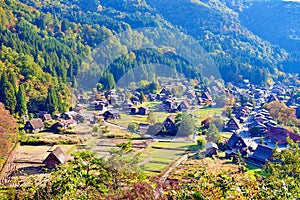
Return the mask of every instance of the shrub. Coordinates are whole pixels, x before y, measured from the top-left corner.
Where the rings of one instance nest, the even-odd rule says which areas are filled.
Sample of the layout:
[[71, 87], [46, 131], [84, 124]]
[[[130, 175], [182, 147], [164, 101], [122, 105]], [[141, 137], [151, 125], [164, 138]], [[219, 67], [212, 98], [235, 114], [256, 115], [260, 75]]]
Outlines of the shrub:
[[205, 144], [206, 144], [206, 140], [202, 138], [198, 138], [197, 140], [197, 144], [199, 147], [199, 149], [203, 149]]

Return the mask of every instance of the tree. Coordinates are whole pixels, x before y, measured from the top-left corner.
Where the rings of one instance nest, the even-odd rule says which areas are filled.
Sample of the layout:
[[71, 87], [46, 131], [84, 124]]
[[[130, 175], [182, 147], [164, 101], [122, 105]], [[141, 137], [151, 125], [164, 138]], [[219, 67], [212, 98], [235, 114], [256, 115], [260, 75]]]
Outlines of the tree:
[[24, 90], [24, 86], [22, 85], [23, 84], [19, 85], [19, 87], [17, 95], [17, 99], [16, 112], [18, 112], [20, 116], [25, 115], [27, 112], [27, 108], [26, 95]]
[[[6, 72], [4, 73], [3, 73], [1, 77], [0, 92], [1, 96], [0, 101], [4, 103], [6, 109], [7, 109], [12, 113], [14, 113], [16, 106], [17, 101], [16, 99], [15, 90], [15, 86], [14, 86], [9, 82], [8, 77]], [[12, 78], [14, 78], [13, 76]]]
[[103, 74], [103, 77], [102, 75], [99, 81], [99, 83], [103, 85], [103, 89], [106, 90], [114, 89], [116, 85], [114, 78], [112, 74], [108, 72], [107, 74], [107, 72]]
[[195, 121], [188, 113], [184, 113], [180, 116], [182, 117], [177, 117], [182, 119], [181, 120], [179, 124], [177, 134], [180, 136], [186, 136], [186, 137], [194, 133], [195, 129]]
[[281, 122], [285, 125], [287, 125], [290, 121], [294, 121], [296, 118], [296, 110], [292, 108], [287, 107], [286, 105], [280, 102], [274, 101], [273, 101], [266, 105], [266, 108], [269, 110], [270, 114], [272, 117], [280, 122]]
[[17, 124], [16, 120], [9, 112], [9, 111], [5, 109], [4, 105], [0, 102], [0, 127], [1, 131], [0, 138], [0, 167], [1, 169], [9, 153], [18, 140], [18, 135]]
[[154, 93], [157, 89], [158, 91], [159, 86], [158, 82], [153, 82], [151, 83], [150, 83], [148, 87], [149, 87], [149, 92], [152, 93]]
[[221, 117], [215, 116], [210, 119], [210, 123], [215, 125], [218, 129], [220, 131], [222, 131], [224, 126], [224, 119]]
[[197, 144], [199, 147], [199, 149], [203, 149], [206, 143], [206, 140], [202, 138], [198, 138], [197, 140]]
[[273, 155], [273, 162], [268, 162], [265, 168], [265, 170], [268, 174], [267, 180], [265, 180], [265, 185], [269, 191], [272, 191], [273, 195], [278, 199], [294, 199], [299, 198], [300, 180], [300, 149], [298, 143], [294, 143], [293, 141], [288, 138], [287, 140], [289, 145], [288, 145], [287, 149], [283, 150], [284, 151], [279, 151], [275, 148]]
[[155, 116], [153, 112], [151, 112], [149, 113], [147, 118], [150, 124], [152, 125], [156, 123], [156, 121], [157, 121]]
[[206, 136], [207, 141], [210, 141], [216, 143], [222, 142], [221, 141], [222, 138], [217, 127], [213, 124], [208, 128]]
[[231, 118], [232, 118], [232, 108], [231, 107], [227, 107], [226, 112], [226, 117]]
[[48, 94], [46, 99], [45, 106], [48, 112], [49, 111], [51, 113], [56, 112], [54, 111], [58, 111], [58, 103], [57, 94], [55, 90], [51, 85], [48, 90]]
[[133, 133], [135, 133], [138, 129], [138, 124], [136, 123], [132, 123], [134, 122], [128, 124], [128, 130]]
[[221, 96], [216, 96], [216, 98], [214, 98], [214, 101], [216, 105], [216, 107], [222, 108], [223, 107], [226, 105], [226, 96], [224, 95], [219, 95]]
[[80, 6], [82, 6], [82, 8], [86, 11], [97, 11], [99, 4], [100, 6], [100, 1], [98, 0], [80, 0], [79, 3], [80, 1]]
[[104, 86], [100, 83], [97, 83], [96, 85], [97, 91], [102, 91], [103, 87]]
[[139, 99], [141, 103], [146, 101], [146, 98], [143, 92], [141, 92], [141, 96], [140, 94]]
[[62, 20], [61, 26], [61, 30], [64, 32], [68, 30], [69, 28], [70, 23], [69, 22], [67, 19], [63, 19], [65, 20]]

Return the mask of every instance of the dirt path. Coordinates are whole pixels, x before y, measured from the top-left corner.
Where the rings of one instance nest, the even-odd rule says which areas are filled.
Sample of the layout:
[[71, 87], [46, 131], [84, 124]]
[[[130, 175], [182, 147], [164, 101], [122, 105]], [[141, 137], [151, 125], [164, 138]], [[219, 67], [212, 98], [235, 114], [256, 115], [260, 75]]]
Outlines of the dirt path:
[[161, 176], [161, 179], [164, 183], [166, 180], [169, 176], [173, 170], [175, 168], [180, 165], [183, 161], [187, 160], [187, 159], [189, 155], [190, 154], [186, 154], [182, 156], [171, 165], [168, 169], [168, 170], [164, 172]]
[[5, 186], [10, 184], [11, 178], [14, 174], [16, 171], [16, 164], [14, 162], [15, 158], [15, 154], [19, 146], [19, 144], [17, 143], [12, 150], [9, 155], [9, 156], [6, 161], [1, 170], [1, 174], [0, 185], [4, 185]]
[[127, 130], [127, 128], [114, 124], [106, 121], [103, 123], [110, 126], [116, 127], [122, 130]]

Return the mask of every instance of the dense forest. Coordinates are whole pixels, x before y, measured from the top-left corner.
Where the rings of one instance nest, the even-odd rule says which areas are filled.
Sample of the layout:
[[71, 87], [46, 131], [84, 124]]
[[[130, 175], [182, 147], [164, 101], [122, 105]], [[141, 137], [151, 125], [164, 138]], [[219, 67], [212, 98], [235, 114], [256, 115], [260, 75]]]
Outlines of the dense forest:
[[[153, 69], [147, 65], [153, 63], [168, 66], [178, 74], [183, 74], [188, 78], [201, 79], [201, 72], [186, 58], [178, 54], [178, 50], [183, 47], [165, 43], [159, 47], [152, 39], [161, 34], [158, 29], [170, 29], [170, 38], [176, 38], [176, 32], [180, 32], [191, 36], [213, 61], [223, 79], [227, 82], [239, 81], [241, 77], [248, 79], [255, 84], [266, 84], [269, 80], [278, 78], [278, 71], [296, 72], [298, 59], [297, 49], [291, 43], [297, 39], [297, 26], [289, 25], [295, 27], [296, 32], [291, 36], [291, 27], [283, 26], [284, 20], [277, 22], [282, 34], [268, 34], [251, 22], [255, 19], [264, 20], [263, 16], [259, 16], [259, 12], [252, 12], [263, 8], [267, 1], [253, 3], [236, 1], [191, 1], [187, 0], [167, 2], [156, 0], [128, 0], [108, 1], [88, 0], [90, 1], [74, 0], [37, 1], [33, 0], [1, 0], [0, 14], [1, 70], [1, 84], [0, 91], [3, 95], [1, 101], [11, 113], [23, 114], [27, 112], [32, 113], [46, 109], [53, 111], [64, 111], [71, 107], [70, 100], [71, 88], [85, 82], [85, 89], [93, 87], [99, 81], [104, 85], [103, 89], [112, 89], [123, 75], [131, 72], [132, 80], [135, 80], [133, 69], [137, 67], [141, 67], [140, 79], [153, 79]], [[126, 31], [130, 36], [129, 44], [134, 45], [138, 49], [131, 49], [118, 36], [109, 41], [110, 46], [103, 48], [103, 44], [115, 35]], [[271, 22], [278, 18], [288, 20], [287, 12], [278, 12], [272, 19], [266, 21], [267, 25], [260, 24], [266, 29], [274, 23]], [[266, 11], [271, 13], [283, 4], [279, 1]], [[148, 35], [134, 30], [151, 26]], [[290, 4], [284, 4], [293, 14], [297, 11]], [[117, 57], [109, 51], [111, 45], [119, 53]], [[16, 107], [16, 102], [23, 102], [24, 108]], [[139, 46], [139, 43], [149, 44], [150, 48]], [[101, 61], [101, 56], [105, 56], [106, 63]], [[23, 93], [27, 98], [20, 99]], [[280, 40], [284, 35], [287, 40]]]
[[288, 57], [285, 62], [282, 63], [281, 69], [286, 72], [295, 73], [299, 73], [300, 58], [299, 53], [299, 35], [300, 27], [297, 19], [299, 18], [300, 14], [299, 12], [300, 4], [296, 2], [292, 1], [255, 1], [255, 3], [252, 1], [242, 1], [238, 0], [232, 1], [223, 0], [227, 6], [239, 13], [239, 17], [242, 25], [244, 26], [261, 38], [270, 42], [284, 49], [288, 52]]

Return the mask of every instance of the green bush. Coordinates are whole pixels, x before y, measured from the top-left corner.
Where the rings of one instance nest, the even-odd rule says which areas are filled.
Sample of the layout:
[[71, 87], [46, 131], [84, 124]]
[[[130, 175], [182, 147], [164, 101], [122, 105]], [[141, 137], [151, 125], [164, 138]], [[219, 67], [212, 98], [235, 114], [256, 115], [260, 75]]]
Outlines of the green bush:
[[206, 143], [206, 140], [202, 138], [198, 138], [197, 140], [197, 144], [199, 147], [199, 149], [203, 149]]

